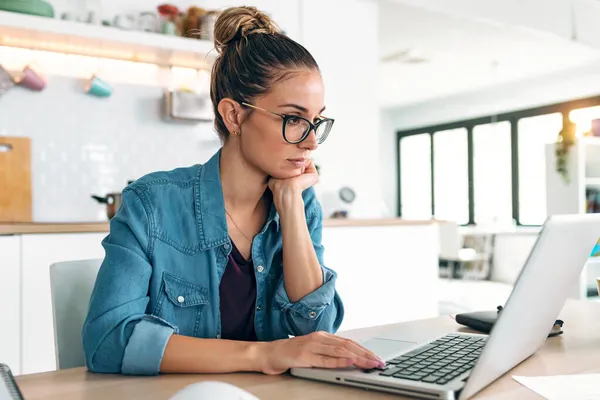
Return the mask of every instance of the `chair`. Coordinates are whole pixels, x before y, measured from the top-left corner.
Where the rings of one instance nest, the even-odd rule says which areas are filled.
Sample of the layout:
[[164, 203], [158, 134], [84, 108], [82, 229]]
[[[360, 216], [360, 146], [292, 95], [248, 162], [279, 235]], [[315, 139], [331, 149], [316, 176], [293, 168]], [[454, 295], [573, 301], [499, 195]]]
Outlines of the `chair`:
[[[448, 278], [457, 278], [460, 272], [466, 275], [470, 274], [462, 268], [468, 263], [489, 263], [491, 256], [491, 246], [492, 240], [491, 235], [479, 235], [478, 240], [470, 240], [471, 244], [478, 242], [480, 249], [465, 246], [465, 240], [463, 236], [460, 232], [457, 223], [452, 221], [439, 221], [439, 228], [440, 240], [439, 257], [440, 261], [446, 263], [448, 267]], [[482, 274], [485, 278], [489, 273], [489, 264], [483, 268]]]
[[82, 260], [53, 263], [50, 267], [50, 279], [53, 315], [57, 369], [63, 369], [85, 366], [85, 361], [81, 336], [82, 329], [88, 310], [91, 294], [102, 260], [94, 259], [90, 260]]

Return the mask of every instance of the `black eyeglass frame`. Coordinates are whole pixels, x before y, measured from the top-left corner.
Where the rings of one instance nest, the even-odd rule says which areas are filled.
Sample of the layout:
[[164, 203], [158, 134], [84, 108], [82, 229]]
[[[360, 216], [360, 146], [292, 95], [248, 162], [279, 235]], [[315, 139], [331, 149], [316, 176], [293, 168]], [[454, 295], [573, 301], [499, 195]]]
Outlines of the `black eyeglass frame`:
[[[329, 129], [324, 132], [321, 138], [317, 138], [317, 143], [321, 144], [327, 139], [335, 121], [334, 119], [325, 117], [323, 116], [319, 116], [320, 120], [315, 124], [310, 121], [302, 116], [294, 115], [290, 115], [273, 112], [251, 104], [244, 102], [239, 102], [244, 106], [259, 110], [282, 118], [282, 134], [285, 141], [291, 144], [297, 144], [302, 142], [307, 138], [311, 131], [314, 131], [316, 136], [317, 129], [321, 124], [326, 123], [330, 123]], [[289, 120], [293, 120], [294, 119], [300, 119], [306, 121], [310, 127], [305, 131], [300, 139], [296, 141], [289, 140], [285, 133], [285, 128]]]

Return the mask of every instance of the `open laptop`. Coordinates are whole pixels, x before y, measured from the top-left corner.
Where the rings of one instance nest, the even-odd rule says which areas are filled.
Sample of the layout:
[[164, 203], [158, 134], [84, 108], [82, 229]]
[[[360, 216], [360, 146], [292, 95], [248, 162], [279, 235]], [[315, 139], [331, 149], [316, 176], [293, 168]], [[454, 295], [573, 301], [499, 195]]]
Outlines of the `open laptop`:
[[468, 399], [537, 351], [544, 343], [567, 298], [576, 292], [581, 272], [595, 244], [600, 236], [600, 214], [551, 216], [547, 219], [504, 308], [489, 335], [451, 333], [430, 341], [424, 341], [399, 326], [396, 331], [386, 330], [386, 335], [372, 338], [362, 344], [386, 360], [386, 368], [365, 371], [353, 367], [347, 369], [293, 368], [291, 374], [298, 377], [399, 394], [425, 399]]

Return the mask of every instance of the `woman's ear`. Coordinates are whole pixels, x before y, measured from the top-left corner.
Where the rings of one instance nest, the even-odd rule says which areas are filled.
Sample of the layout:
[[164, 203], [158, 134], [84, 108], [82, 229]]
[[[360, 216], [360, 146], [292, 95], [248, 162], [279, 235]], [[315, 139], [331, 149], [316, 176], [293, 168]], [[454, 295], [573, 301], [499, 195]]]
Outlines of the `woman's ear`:
[[243, 115], [243, 111], [239, 103], [229, 98], [223, 98], [218, 105], [218, 111], [222, 118], [225, 125], [230, 133], [230, 134], [234, 134], [240, 131], [242, 122]]

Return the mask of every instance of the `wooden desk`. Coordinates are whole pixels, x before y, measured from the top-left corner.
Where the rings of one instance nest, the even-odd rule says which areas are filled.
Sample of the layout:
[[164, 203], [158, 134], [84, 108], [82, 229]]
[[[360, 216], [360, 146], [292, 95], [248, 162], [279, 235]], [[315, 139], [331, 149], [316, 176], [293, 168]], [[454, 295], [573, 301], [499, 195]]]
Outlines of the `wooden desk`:
[[[277, 399], [296, 400], [317, 399], [322, 400], [401, 399], [397, 396], [299, 379], [288, 375], [272, 376], [250, 373], [241, 373], [222, 375], [164, 375], [157, 377], [133, 377], [92, 374], [81, 368], [47, 373], [21, 376], [17, 380], [27, 400], [44, 399], [50, 400], [79, 399], [93, 400], [98, 399], [139, 399], [143, 400], [166, 399], [186, 385], [203, 380], [218, 380], [228, 382], [244, 388], [263, 400]], [[524, 399], [541, 399], [537, 395], [520, 385], [511, 378], [513, 374], [526, 376], [587, 373], [600, 373], [600, 302], [568, 301], [560, 316], [565, 322], [563, 336], [548, 339], [546, 345], [535, 354], [484, 390], [475, 398], [490, 400], [513, 398]], [[406, 323], [352, 331], [344, 335], [358, 339], [368, 337], [374, 333], [400, 327], [417, 336], [425, 329], [432, 337], [451, 331], [464, 331], [449, 316]]]

